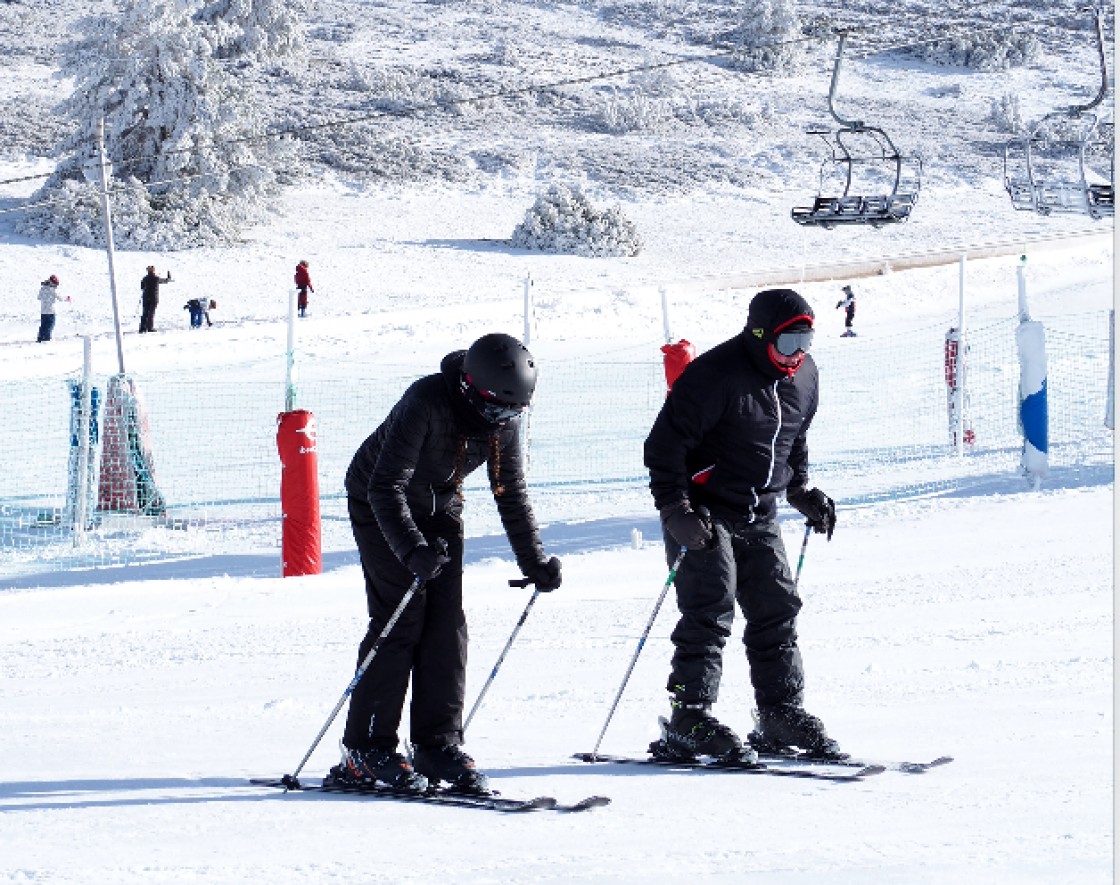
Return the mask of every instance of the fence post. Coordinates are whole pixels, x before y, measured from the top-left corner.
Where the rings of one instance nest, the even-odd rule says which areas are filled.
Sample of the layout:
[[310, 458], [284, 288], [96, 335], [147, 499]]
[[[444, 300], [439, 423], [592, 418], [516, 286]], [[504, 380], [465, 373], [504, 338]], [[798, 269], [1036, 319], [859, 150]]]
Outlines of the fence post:
[[90, 484], [89, 468], [91, 452], [90, 432], [92, 403], [92, 340], [90, 336], [83, 336], [83, 368], [80, 392], [78, 438], [78, 464], [76, 482], [76, 498], [74, 514], [73, 539], [75, 546], [80, 545], [84, 540], [88, 522], [88, 511]]
[[1115, 430], [1114, 413], [1114, 381], [1115, 365], [1114, 350], [1115, 328], [1115, 309], [1109, 311], [1109, 362], [1107, 388], [1106, 410], [1104, 423], [1109, 430]]
[[523, 344], [527, 347], [530, 345], [531, 333], [532, 299], [531, 293], [532, 287], [532, 279], [531, 275], [527, 274], [524, 283], [524, 294], [523, 298], [524, 304]]
[[669, 345], [672, 341], [672, 336], [669, 315], [667, 292], [665, 287], [660, 287], [660, 293], [665, 343]]
[[967, 349], [965, 299], [966, 293], [965, 277], [966, 255], [962, 253], [959, 260], [958, 346], [956, 371], [957, 377], [954, 408], [955, 416], [955, 425], [953, 429], [955, 451], [958, 456], [963, 456], [965, 443], [964, 436], [964, 410], [966, 398], [967, 370], [966, 353]]

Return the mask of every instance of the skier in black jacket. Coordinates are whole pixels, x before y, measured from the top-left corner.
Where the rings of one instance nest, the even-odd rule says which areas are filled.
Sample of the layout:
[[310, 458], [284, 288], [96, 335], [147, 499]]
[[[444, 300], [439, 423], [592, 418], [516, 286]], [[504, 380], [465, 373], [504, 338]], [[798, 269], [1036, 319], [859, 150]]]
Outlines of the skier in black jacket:
[[[493, 333], [442, 360], [440, 372], [413, 382], [385, 420], [358, 449], [345, 476], [349, 513], [364, 572], [370, 623], [357, 658], [362, 661], [404, 597], [415, 576], [425, 581], [391, 630], [351, 695], [341, 763], [331, 775], [351, 781], [380, 781], [401, 789], [424, 790], [428, 782], [448, 781], [457, 789], [486, 792], [488, 781], [461, 747], [468, 632], [462, 605], [463, 534], [462, 485], [464, 478], [484, 463], [502, 522], [522, 573], [543, 592], [561, 586], [561, 561], [545, 557], [528, 497], [521, 456], [521, 414], [533, 396], [538, 372], [530, 353], [515, 337]], [[398, 730], [410, 677], [413, 691], [409, 716], [414, 769], [397, 750]]]
[[788, 502], [806, 516], [811, 527], [831, 538], [836, 519], [833, 501], [818, 489], [809, 490], [807, 433], [817, 407], [818, 369], [808, 352], [813, 334], [813, 310], [793, 289], [760, 291], [751, 301], [746, 329], [690, 363], [668, 395], [645, 443], [645, 463], [650, 473], [650, 487], [662, 520], [668, 562], [673, 562], [682, 548], [688, 549], [674, 581], [681, 618], [671, 636], [675, 649], [669, 681], [672, 715], [663, 728], [662, 748], [671, 753], [754, 760], [757, 754], [711, 714], [722, 674], [722, 650], [731, 631], [737, 601], [747, 621], [744, 640], [758, 711], [758, 727], [749, 740], [758, 749], [774, 750], [794, 746], [820, 756], [840, 756], [838, 744], [826, 735], [822, 722], [802, 709], [803, 665], [797, 644], [796, 617], [801, 606], [775, 516], [777, 495], [785, 491]]
[[172, 282], [170, 271], [163, 278], [159, 277], [154, 266], [148, 266], [146, 275], [141, 280], [141, 291], [142, 313], [139, 328], [140, 333], [155, 332], [154, 317], [159, 301], [159, 289], [161, 284]]

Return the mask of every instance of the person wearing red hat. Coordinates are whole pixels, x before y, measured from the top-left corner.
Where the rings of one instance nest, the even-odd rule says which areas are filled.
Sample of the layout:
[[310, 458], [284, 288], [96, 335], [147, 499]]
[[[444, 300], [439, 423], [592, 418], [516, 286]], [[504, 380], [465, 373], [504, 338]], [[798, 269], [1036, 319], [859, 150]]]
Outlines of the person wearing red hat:
[[59, 281], [57, 275], [51, 275], [48, 279], [42, 282], [38, 297], [41, 303], [41, 320], [37, 339], [38, 343], [47, 342], [51, 340], [56, 320], [56, 303], [60, 301], [70, 302], [70, 296], [64, 297], [58, 293]]
[[[819, 719], [803, 709], [804, 675], [795, 622], [802, 604], [788, 563], [776, 515], [779, 494], [802, 513], [813, 529], [831, 538], [836, 521], [834, 501], [810, 484], [807, 433], [818, 406], [818, 373], [810, 352], [815, 314], [804, 298], [790, 288], [760, 291], [751, 301], [744, 331], [691, 361], [674, 384], [645, 442], [644, 455], [654, 501], [660, 512], [668, 562], [687, 549], [674, 579], [680, 618], [671, 638], [675, 649], [667, 684], [672, 714], [650, 751], [685, 757], [718, 757], [737, 761], [756, 762], [758, 752], [781, 752], [793, 747], [818, 757], [843, 757]], [[746, 619], [744, 640], [759, 725], [746, 744], [710, 712], [720, 689], [723, 649], [732, 627], [737, 603]]]

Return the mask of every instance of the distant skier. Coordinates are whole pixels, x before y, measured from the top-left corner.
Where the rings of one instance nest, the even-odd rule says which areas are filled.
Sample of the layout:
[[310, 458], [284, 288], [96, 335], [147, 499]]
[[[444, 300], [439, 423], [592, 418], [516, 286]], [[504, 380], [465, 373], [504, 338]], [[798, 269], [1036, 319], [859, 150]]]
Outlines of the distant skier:
[[216, 300], [202, 298], [200, 299], [191, 299], [184, 305], [184, 309], [189, 310], [190, 322], [190, 328], [201, 328], [204, 318], [208, 327], [213, 325], [208, 312], [217, 308]]
[[[543, 592], [561, 586], [561, 561], [544, 555], [523, 472], [520, 417], [534, 394], [538, 371], [530, 353], [515, 337], [493, 333], [443, 358], [439, 372], [412, 383], [381, 425], [358, 448], [345, 476], [350, 519], [364, 574], [370, 622], [357, 659], [363, 660], [399, 606], [415, 576], [425, 583], [406, 607], [351, 694], [341, 763], [332, 769], [330, 777], [349, 782], [380, 781], [398, 789], [423, 790], [429, 782], [447, 781], [456, 789], [485, 793], [488, 781], [461, 746], [468, 635], [462, 603], [464, 537], [462, 483], [469, 474], [485, 464], [498, 511], [522, 573]], [[410, 738], [413, 744], [413, 769], [397, 750], [399, 725], [410, 678], [412, 683]]]
[[70, 302], [70, 296], [63, 297], [58, 293], [59, 281], [57, 275], [51, 275], [48, 279], [42, 282], [38, 297], [41, 303], [40, 319], [41, 319], [37, 340], [38, 343], [51, 341], [56, 319], [56, 303], [61, 301]]
[[159, 301], [159, 288], [161, 284], [171, 282], [170, 272], [163, 278], [159, 277], [154, 266], [148, 266], [146, 275], [141, 280], [141, 291], [142, 313], [139, 328], [139, 333], [154, 332], [154, 317]]
[[[688, 549], [674, 578], [680, 617], [671, 637], [675, 650], [667, 683], [672, 715], [654, 749], [685, 757], [710, 756], [749, 762], [758, 759], [754, 748], [777, 751], [793, 746], [819, 756], [840, 756], [838, 744], [828, 736], [820, 719], [803, 710], [804, 675], [795, 622], [802, 604], [789, 567], [776, 514], [777, 497], [782, 491], [813, 529], [831, 539], [837, 517], [832, 499], [809, 484], [809, 458], [806, 436], [818, 403], [818, 369], [808, 352], [813, 336], [814, 314], [807, 301], [791, 289], [760, 291], [751, 301], [745, 330], [690, 362], [671, 389], [645, 442], [644, 456], [654, 500], [660, 512], [668, 563], [673, 563], [682, 548]], [[735, 733], [711, 714], [720, 687], [723, 648], [730, 633], [737, 602], [746, 618], [744, 641], [758, 714], [758, 726], [746, 747]]]
[[845, 308], [845, 331], [841, 337], [854, 337], [856, 334], [853, 329], [854, 318], [856, 310], [856, 300], [852, 289], [850, 285], [845, 285], [842, 291], [845, 293], [846, 297], [836, 304], [836, 309]]
[[296, 267], [294, 279], [298, 292], [298, 308], [300, 317], [305, 317], [308, 305], [308, 292], [314, 292], [309, 271], [309, 263], [305, 260], [301, 260]]

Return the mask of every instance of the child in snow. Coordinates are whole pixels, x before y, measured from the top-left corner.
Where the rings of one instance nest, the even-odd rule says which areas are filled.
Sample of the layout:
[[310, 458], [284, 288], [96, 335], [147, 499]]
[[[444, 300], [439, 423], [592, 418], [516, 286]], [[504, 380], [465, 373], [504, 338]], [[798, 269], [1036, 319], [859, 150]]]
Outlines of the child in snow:
[[51, 275], [48, 279], [42, 282], [38, 297], [41, 303], [41, 319], [37, 342], [47, 342], [51, 340], [56, 318], [56, 303], [60, 301], [71, 302], [70, 296], [63, 297], [58, 293], [59, 281], [57, 275]]
[[309, 272], [309, 262], [301, 259], [296, 268], [294, 279], [298, 292], [298, 302], [299, 316], [305, 317], [308, 304], [308, 292], [314, 292]]
[[215, 300], [199, 299], [190, 299], [183, 308], [190, 312], [190, 328], [200, 328], [205, 317], [207, 326], [213, 326], [209, 316], [209, 311], [215, 309], [217, 305]]
[[856, 300], [852, 289], [850, 285], [842, 287], [846, 297], [836, 304], [836, 309], [845, 308], [845, 331], [841, 337], [853, 337], [855, 334], [852, 328], [856, 309]]

